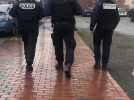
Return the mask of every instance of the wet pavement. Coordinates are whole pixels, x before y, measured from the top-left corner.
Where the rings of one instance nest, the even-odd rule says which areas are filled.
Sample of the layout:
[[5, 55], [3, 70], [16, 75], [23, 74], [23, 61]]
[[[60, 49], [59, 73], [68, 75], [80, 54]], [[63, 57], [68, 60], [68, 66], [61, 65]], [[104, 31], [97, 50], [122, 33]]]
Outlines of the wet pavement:
[[34, 69], [32, 74], [28, 73], [25, 72], [25, 62], [23, 52], [23, 47], [22, 42], [18, 39], [14, 38], [10, 38], [5, 41], [1, 44], [0, 45], [0, 100], [130, 100], [126, 94], [122, 89], [111, 76], [109, 72], [105, 72], [94, 70], [93, 67], [94, 62], [93, 55], [92, 51], [88, 48], [78, 35], [76, 35], [77, 43], [77, 47], [75, 53], [75, 61], [73, 66], [72, 67], [72, 77], [71, 79], [67, 79], [62, 72], [57, 72], [54, 66], [56, 64], [52, 42], [50, 36], [51, 31], [47, 29], [46, 31], [42, 29], [39, 36], [38, 41], [34, 65], [33, 64]]

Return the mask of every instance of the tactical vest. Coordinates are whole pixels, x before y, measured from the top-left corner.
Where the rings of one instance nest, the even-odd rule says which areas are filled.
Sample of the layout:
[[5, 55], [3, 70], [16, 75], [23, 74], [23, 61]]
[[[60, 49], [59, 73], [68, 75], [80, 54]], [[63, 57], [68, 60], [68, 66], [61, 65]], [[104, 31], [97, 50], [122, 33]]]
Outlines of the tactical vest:
[[38, 10], [37, 12], [37, 6], [36, 2], [32, 2], [30, 1], [24, 2], [22, 1], [18, 3], [18, 13], [19, 11], [18, 16], [19, 21], [29, 22], [32, 21], [37, 21], [38, 19], [38, 12], [37, 14]]
[[98, 22], [99, 26], [103, 29], [110, 30], [114, 30], [116, 27], [119, 21], [119, 15], [118, 11], [117, 6], [115, 3], [108, 1], [107, 2], [103, 2], [101, 5], [100, 11], [99, 14], [98, 18], [99, 16]]

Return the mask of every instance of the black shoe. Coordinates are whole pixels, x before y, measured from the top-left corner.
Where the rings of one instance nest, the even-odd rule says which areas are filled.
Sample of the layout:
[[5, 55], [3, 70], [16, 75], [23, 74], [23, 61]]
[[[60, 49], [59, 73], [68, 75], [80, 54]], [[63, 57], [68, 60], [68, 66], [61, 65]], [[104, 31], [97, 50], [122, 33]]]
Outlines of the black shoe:
[[33, 69], [32, 65], [27, 65], [26, 68], [27, 73], [28, 72], [32, 72], [33, 70]]
[[55, 68], [57, 69], [55, 70], [62, 70], [63, 72], [63, 63], [60, 63], [56, 64]]
[[101, 69], [100, 64], [95, 64], [94, 67], [94, 69], [100, 69], [100, 67]]
[[69, 70], [67, 71], [65, 71], [65, 75], [67, 78], [71, 78], [71, 71]]
[[102, 66], [102, 70], [105, 71], [109, 70], [108, 69], [107, 64], [103, 64]]
[[65, 75], [67, 78], [71, 78], [71, 66], [72, 65], [68, 64], [66, 66], [65, 64], [64, 72], [65, 70]]

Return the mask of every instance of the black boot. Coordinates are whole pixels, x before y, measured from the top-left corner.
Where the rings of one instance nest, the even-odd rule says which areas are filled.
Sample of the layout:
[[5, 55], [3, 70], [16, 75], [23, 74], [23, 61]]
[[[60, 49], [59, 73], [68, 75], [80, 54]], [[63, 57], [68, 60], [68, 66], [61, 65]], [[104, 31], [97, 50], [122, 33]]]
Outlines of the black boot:
[[62, 70], [63, 72], [63, 62], [58, 62], [58, 65], [57, 63], [55, 67], [56, 69], [57, 70]]
[[108, 70], [107, 65], [108, 64], [102, 64], [102, 69], [103, 71], [107, 71]]
[[100, 69], [101, 68], [100, 63], [95, 63], [94, 68], [95, 69]]
[[65, 75], [67, 78], [71, 78], [71, 65], [70, 64], [66, 64], [64, 69], [65, 73]]
[[32, 64], [27, 64], [26, 67], [26, 71], [28, 72], [32, 72], [33, 70]]

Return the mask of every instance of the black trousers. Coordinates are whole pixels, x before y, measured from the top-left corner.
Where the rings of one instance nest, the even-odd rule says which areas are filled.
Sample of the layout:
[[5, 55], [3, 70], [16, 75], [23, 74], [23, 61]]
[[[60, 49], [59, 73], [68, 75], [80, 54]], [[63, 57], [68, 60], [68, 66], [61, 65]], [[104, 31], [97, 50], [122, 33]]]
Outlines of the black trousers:
[[52, 37], [53, 42], [55, 50], [56, 59], [58, 63], [63, 63], [64, 61], [64, 56], [63, 43], [65, 43], [66, 52], [65, 59], [65, 64], [69, 64], [72, 65], [74, 61], [74, 50], [76, 46], [76, 42], [74, 36], [74, 29], [72, 24], [72, 26], [70, 25], [58, 24], [54, 24], [54, 27]]
[[[93, 38], [94, 50], [96, 64], [100, 64], [102, 58], [102, 65], [107, 65], [109, 61], [110, 49], [112, 41], [112, 37], [113, 31], [109, 30], [106, 30], [99, 29], [95, 30]], [[102, 53], [101, 51], [102, 49]]]
[[36, 45], [38, 34], [38, 32], [36, 31], [30, 31], [32, 32], [28, 31], [25, 31], [21, 32], [23, 43], [24, 41], [24, 50], [26, 62], [28, 65], [32, 65], [33, 63], [34, 58], [35, 54]]

